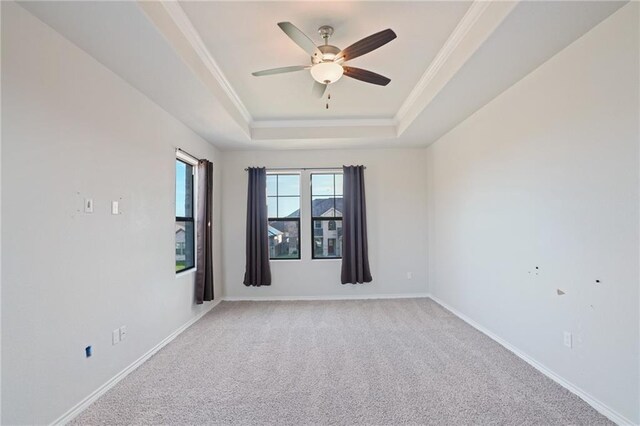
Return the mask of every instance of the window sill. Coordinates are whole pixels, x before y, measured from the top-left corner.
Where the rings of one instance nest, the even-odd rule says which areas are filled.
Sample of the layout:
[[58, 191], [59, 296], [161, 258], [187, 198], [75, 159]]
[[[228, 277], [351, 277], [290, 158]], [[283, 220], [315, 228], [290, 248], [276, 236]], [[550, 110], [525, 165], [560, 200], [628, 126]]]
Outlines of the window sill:
[[194, 273], [197, 271], [197, 268], [192, 268], [179, 272], [175, 273], [175, 277], [177, 278]]

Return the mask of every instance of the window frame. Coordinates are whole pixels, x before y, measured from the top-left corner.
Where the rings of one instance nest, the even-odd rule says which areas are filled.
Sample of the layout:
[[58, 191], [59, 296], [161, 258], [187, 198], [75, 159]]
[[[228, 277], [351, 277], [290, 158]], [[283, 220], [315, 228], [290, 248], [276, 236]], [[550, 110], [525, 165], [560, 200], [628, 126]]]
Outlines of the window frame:
[[[179, 222], [189, 222], [193, 224], [192, 229], [193, 227], [193, 265], [175, 271], [176, 276], [183, 273], [197, 270], [197, 266], [196, 249], [197, 245], [196, 241], [197, 237], [196, 226], [196, 208], [195, 204], [196, 196], [196, 170], [197, 163], [190, 159], [180, 155], [179, 150], [176, 154], [175, 160], [192, 167], [191, 180], [191, 216], [175, 216], [176, 225]], [[184, 247], [181, 249], [186, 253], [188, 249], [186, 235], [185, 237]], [[174, 176], [174, 192], [177, 188], [177, 176]], [[175, 257], [177, 254], [174, 246], [174, 264], [175, 262]], [[187, 228], [185, 226], [185, 234]]]
[[[336, 208], [335, 200], [337, 196], [335, 187], [336, 183], [336, 175], [343, 175], [343, 171], [332, 171], [328, 170], [314, 173], [314, 172], [309, 174], [310, 199], [311, 243], [311, 260], [341, 260], [343, 256], [328, 256], [316, 257], [315, 250], [315, 229], [323, 229], [323, 227], [315, 228], [316, 221], [320, 223], [324, 222], [337, 221], [339, 220], [341, 224], [340, 228], [342, 229], [343, 217], [339, 216], [326, 217], [320, 216], [314, 216], [313, 207], [314, 196], [313, 189], [313, 175], [333, 175], [333, 193], [332, 197], [334, 200], [334, 211]], [[336, 236], [334, 248], [337, 248], [338, 244], [338, 239]], [[336, 222], [336, 231], [337, 233], [338, 226]]]
[[[272, 258], [269, 252], [269, 260], [282, 261], [297, 261], [301, 260], [301, 242], [302, 236], [301, 223], [300, 219], [302, 214], [302, 196], [301, 185], [302, 177], [299, 172], [276, 172], [267, 170], [267, 176], [276, 176], [276, 195], [268, 195], [265, 185], [265, 203], [271, 197], [276, 199], [276, 216], [279, 212], [279, 198], [285, 198], [289, 197], [292, 198], [297, 197], [299, 201], [298, 210], [300, 214], [296, 217], [270, 217], [268, 214], [268, 206], [267, 209], [267, 223], [269, 227], [271, 222], [297, 222], [298, 233], [297, 250], [297, 257], [286, 257], [288, 258], [280, 257], [281, 258], [276, 257]], [[299, 178], [298, 194], [297, 196], [289, 195], [279, 195], [278, 187], [279, 185], [277, 176], [295, 176]]]

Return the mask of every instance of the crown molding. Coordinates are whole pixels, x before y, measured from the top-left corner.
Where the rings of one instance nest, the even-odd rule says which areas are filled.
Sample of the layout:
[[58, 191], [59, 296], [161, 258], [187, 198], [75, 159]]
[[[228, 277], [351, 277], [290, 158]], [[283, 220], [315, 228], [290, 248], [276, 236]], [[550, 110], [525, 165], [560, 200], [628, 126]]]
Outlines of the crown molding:
[[250, 113], [223, 73], [194, 26], [178, 2], [169, 0], [150, 2], [140, 0], [138, 4], [195, 74], [203, 82], [242, 129], [250, 140], [266, 140], [366, 138], [392, 138], [400, 136], [429, 104], [446, 84], [494, 31], [520, 0], [502, 1], [474, 0], [463, 17], [393, 118], [389, 119], [366, 119], [268, 120], [254, 120]]
[[248, 110], [232, 87], [228, 80], [207, 48], [202, 39], [182, 8], [177, 1], [161, 1], [162, 5], [190, 43], [204, 64], [242, 115], [246, 122], [252, 122], [252, 117]]
[[337, 119], [333, 120], [264, 120], [251, 123], [251, 140], [292, 139], [329, 139], [352, 138], [392, 138], [397, 137], [397, 122], [393, 119]]
[[255, 129], [262, 128], [295, 128], [328, 127], [353, 127], [366, 126], [379, 127], [396, 126], [397, 122], [393, 119], [329, 119], [307, 120], [263, 120], [255, 121], [251, 124], [251, 128]]
[[396, 114], [395, 119], [398, 123], [398, 135], [402, 134], [435, 97], [446, 84], [496, 29], [515, 7], [519, 0], [498, 2], [483, 0], [474, 0], [470, 7], [429, 66]]
[[139, 5], [160, 32], [205, 86], [211, 90], [213, 94], [223, 105], [225, 109], [244, 131], [246, 135], [250, 136], [250, 125], [252, 118], [248, 110], [231, 85], [204, 43], [201, 37], [184, 11], [177, 1], [163, 1], [156, 2], [138, 1]]

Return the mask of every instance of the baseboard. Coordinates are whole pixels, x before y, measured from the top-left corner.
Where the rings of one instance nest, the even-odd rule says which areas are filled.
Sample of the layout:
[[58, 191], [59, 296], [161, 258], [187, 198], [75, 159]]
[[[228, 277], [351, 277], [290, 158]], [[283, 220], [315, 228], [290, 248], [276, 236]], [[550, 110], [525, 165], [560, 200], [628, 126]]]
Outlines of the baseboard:
[[101, 396], [114, 386], [161, 349], [169, 343], [190, 326], [199, 320], [218, 304], [220, 303], [220, 299], [210, 304], [208, 308], [184, 324], [131, 364], [117, 374], [57, 419], [50, 424], [53, 425], [64, 425], [69, 422], [77, 416]]
[[498, 336], [475, 321], [450, 306], [433, 295], [428, 295], [431, 299], [465, 322], [492, 339], [510, 351], [536, 369], [554, 381], [582, 399], [600, 413], [612, 421], [619, 425], [637, 425], [623, 415], [617, 412], [604, 403], [556, 373], [547, 367]]
[[[629, 419], [612, 409], [604, 403], [572, 383], [563, 378], [548, 368], [481, 325], [450, 306], [438, 298], [428, 293], [408, 293], [402, 294], [341, 295], [309, 296], [225, 297], [221, 300], [230, 301], [274, 301], [317, 300], [358, 300], [381, 299], [430, 298], [453, 314], [492, 339], [510, 351], [536, 369], [582, 399], [607, 418], [619, 425], [637, 425]], [[170, 342], [190, 326], [199, 320], [221, 301], [216, 301], [207, 309], [180, 327], [135, 361], [89, 395], [68, 411], [53, 422], [52, 425], [64, 425], [77, 416], [92, 403]]]
[[398, 294], [369, 294], [331, 295], [297, 296], [227, 296], [223, 297], [223, 301], [303, 301], [326, 300], [359, 300], [382, 299], [394, 299], [417, 298], [425, 298], [429, 297], [429, 293], [402, 293]]

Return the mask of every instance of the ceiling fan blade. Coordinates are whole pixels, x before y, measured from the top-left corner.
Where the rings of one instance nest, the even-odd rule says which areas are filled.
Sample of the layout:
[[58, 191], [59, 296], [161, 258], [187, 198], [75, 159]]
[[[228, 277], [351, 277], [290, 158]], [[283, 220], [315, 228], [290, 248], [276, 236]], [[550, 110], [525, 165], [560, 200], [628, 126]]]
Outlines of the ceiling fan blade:
[[261, 76], [277, 74], [292, 72], [308, 69], [311, 67], [309, 66], [289, 66], [287, 67], [282, 67], [278, 68], [270, 69], [254, 72], [251, 74], [254, 76]]
[[323, 84], [316, 81], [314, 81], [314, 85], [312, 89], [312, 94], [318, 98], [322, 98], [325, 92], [328, 85], [327, 84]]
[[344, 71], [344, 75], [365, 82], [382, 86], [386, 86], [391, 80], [388, 78], [376, 73], [363, 69], [352, 67], [347, 66], [343, 66]]
[[369, 36], [355, 43], [344, 49], [336, 55], [334, 61], [342, 60], [345, 62], [370, 52], [388, 43], [397, 37], [393, 30], [389, 29], [384, 30]]
[[277, 24], [282, 30], [287, 35], [299, 46], [312, 57], [322, 58], [323, 54], [322, 53], [311, 39], [295, 26], [289, 22], [281, 22]]

